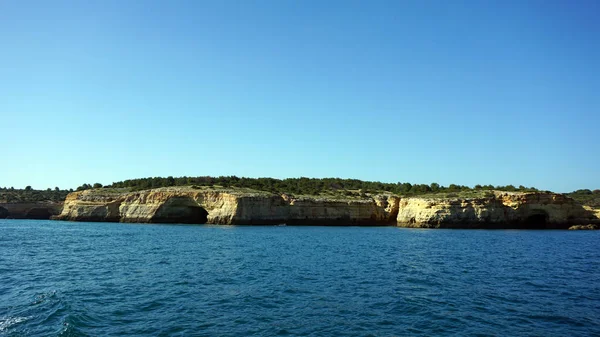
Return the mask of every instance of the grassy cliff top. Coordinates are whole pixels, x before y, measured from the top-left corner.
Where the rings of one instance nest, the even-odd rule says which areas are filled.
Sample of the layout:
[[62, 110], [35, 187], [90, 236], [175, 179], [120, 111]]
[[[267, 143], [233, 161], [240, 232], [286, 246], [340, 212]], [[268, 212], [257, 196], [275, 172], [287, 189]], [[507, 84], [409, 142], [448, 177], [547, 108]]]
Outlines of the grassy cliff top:
[[568, 196], [574, 199], [583, 205], [590, 206], [596, 208], [600, 208], [600, 190], [594, 190], [592, 191], [588, 189], [582, 189], [584, 190], [579, 190], [566, 194]]
[[430, 193], [422, 194], [413, 197], [419, 198], [430, 199], [469, 199], [490, 198], [495, 196], [494, 190], [468, 190], [470, 191], [447, 192]]
[[110, 197], [114, 198], [122, 195], [131, 193], [158, 192], [192, 193], [197, 192], [211, 192], [226, 193], [234, 195], [250, 197], [258, 196], [263, 197], [278, 195], [286, 195], [291, 198], [303, 200], [326, 200], [345, 201], [368, 200], [377, 195], [393, 195], [390, 193], [366, 193], [361, 190], [329, 190], [318, 192], [315, 194], [302, 194], [280, 193], [254, 189], [246, 187], [239, 187], [215, 185], [209, 186], [190, 185], [186, 186], [175, 186], [161, 187], [149, 189], [137, 189], [129, 187], [106, 187], [79, 191], [90, 197]]
[[314, 196], [324, 195], [335, 196], [339, 194], [344, 194], [351, 198], [354, 190], [364, 194], [374, 194], [389, 193], [404, 196], [414, 196], [427, 194], [448, 193], [455, 193], [482, 190], [499, 190], [513, 192], [538, 191], [534, 188], [522, 186], [517, 187], [510, 185], [505, 186], [479, 185], [472, 187], [452, 184], [445, 186], [435, 183], [428, 184], [394, 183], [385, 183], [374, 181], [366, 181], [355, 179], [327, 178], [308, 178], [304, 177], [280, 179], [270, 178], [251, 178], [232, 176], [222, 176], [218, 177], [203, 176], [199, 177], [153, 177], [127, 180], [113, 183], [110, 187], [129, 187], [135, 190], [141, 190], [172, 186], [187, 186], [191, 185], [202, 186], [218, 186], [224, 188], [249, 188], [254, 190], [282, 194]]
[[319, 192], [315, 194], [301, 194], [281, 193], [265, 191], [244, 187], [222, 186], [218, 185], [206, 186], [192, 185], [190, 186], [173, 186], [163, 187], [141, 190], [124, 187], [118, 188], [112, 187], [108, 187], [86, 190], [79, 193], [83, 194], [78, 198], [82, 200], [90, 200], [107, 199], [114, 200], [118, 198], [129, 194], [164, 193], [212, 193], [225, 193], [241, 197], [268, 197], [279, 196], [300, 201], [357, 202], [372, 202], [372, 200], [394, 196], [402, 198], [412, 198], [453, 201], [483, 199], [488, 199], [496, 197], [503, 194], [516, 195], [525, 195], [533, 193], [552, 193], [550, 192], [531, 191], [517, 192], [512, 192], [493, 190], [473, 190], [454, 192], [443, 192], [422, 194], [414, 196], [401, 196], [388, 192], [371, 192], [367, 193], [362, 190], [327, 190]]
[[[208, 176], [198, 177], [153, 177], [120, 181], [104, 187], [100, 184], [84, 184], [76, 190], [92, 190], [107, 196], [153, 189], [208, 190], [224, 192], [233, 194], [256, 195], [262, 195], [285, 194], [295, 198], [339, 200], [366, 200], [376, 195], [395, 195], [403, 197], [419, 197], [436, 199], [479, 198], [490, 197], [493, 191], [512, 192], [538, 192], [536, 188], [521, 186], [517, 187], [510, 185], [505, 186], [477, 185], [473, 187], [452, 184], [445, 186], [435, 183], [428, 184], [394, 183], [386, 183], [353, 179], [329, 178], [308, 178], [304, 177], [283, 179], [265, 178], [251, 178], [231, 176], [212, 177]], [[69, 191], [63, 190], [37, 190], [27, 189], [21, 190], [0, 188], [0, 202], [21, 202], [58, 201], [64, 200]], [[600, 208], [600, 190], [580, 190], [566, 194], [584, 205]]]

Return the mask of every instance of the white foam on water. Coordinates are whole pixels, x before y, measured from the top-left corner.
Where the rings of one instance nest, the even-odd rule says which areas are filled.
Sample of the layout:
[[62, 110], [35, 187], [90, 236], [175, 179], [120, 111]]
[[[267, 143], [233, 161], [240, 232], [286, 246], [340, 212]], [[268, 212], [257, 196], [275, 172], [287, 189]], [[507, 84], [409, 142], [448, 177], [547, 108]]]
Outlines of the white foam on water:
[[27, 320], [31, 318], [31, 316], [27, 317], [7, 317], [9, 318], [4, 317], [0, 318], [0, 332], [2, 332], [14, 325], [22, 322]]

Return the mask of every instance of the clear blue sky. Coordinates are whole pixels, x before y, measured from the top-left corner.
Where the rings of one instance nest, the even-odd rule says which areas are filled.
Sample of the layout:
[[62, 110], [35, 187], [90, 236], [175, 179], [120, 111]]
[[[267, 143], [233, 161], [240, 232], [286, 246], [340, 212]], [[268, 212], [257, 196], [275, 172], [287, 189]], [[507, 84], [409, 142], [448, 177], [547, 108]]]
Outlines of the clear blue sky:
[[524, 185], [564, 192], [582, 188], [600, 188], [600, 24], [600, 1], [441, 1], [288, 1], [284, 0], [216, 1], [39, 1], [7, 0], [0, 2], [0, 186], [73, 188], [84, 183], [109, 183], [130, 178], [165, 176], [231, 175], [255, 177], [338, 177], [389, 182]]

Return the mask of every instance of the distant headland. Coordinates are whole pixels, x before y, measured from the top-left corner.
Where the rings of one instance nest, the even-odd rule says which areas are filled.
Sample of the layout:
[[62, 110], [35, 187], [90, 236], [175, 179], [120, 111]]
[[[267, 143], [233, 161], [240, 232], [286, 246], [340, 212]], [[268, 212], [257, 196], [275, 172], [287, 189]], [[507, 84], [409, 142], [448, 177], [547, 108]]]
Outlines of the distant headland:
[[600, 190], [579, 190], [565, 195], [528, 187], [478, 185], [471, 187], [456, 185], [442, 186], [438, 184], [383, 183], [353, 179], [325, 178], [293, 178], [285, 179], [229, 177], [159, 177], [128, 180], [105, 186], [98, 184], [84, 184], [73, 191], [54, 189], [43, 190], [0, 188], [0, 218], [55, 219], [59, 220], [158, 223], [218, 224], [229, 225], [390, 225], [419, 228], [490, 228], [541, 229], [597, 229], [600, 224]]

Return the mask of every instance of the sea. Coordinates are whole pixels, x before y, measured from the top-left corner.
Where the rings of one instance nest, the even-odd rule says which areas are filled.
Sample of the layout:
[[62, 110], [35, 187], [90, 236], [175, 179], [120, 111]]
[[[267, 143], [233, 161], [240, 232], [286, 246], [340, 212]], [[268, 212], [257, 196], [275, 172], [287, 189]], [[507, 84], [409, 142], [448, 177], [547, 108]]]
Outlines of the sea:
[[173, 225], [69, 222], [35, 220], [0, 220], [0, 336], [600, 336], [600, 231], [410, 229], [391, 227], [334, 227]]

